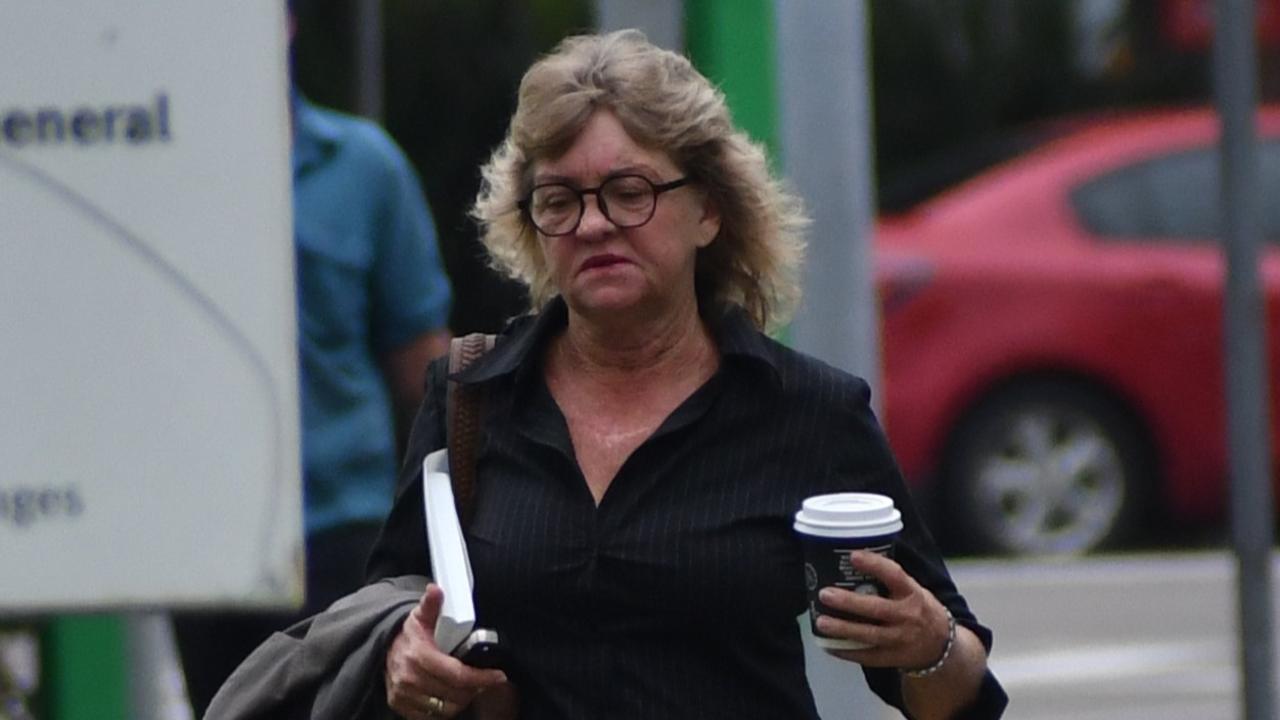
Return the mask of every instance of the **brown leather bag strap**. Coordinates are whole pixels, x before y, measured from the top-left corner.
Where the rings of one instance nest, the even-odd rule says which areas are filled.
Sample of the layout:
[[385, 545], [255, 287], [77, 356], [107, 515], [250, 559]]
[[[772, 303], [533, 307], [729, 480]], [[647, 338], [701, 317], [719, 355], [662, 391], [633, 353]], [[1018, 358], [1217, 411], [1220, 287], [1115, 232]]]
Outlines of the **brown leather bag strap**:
[[455, 381], [452, 377], [492, 349], [497, 338], [493, 334], [474, 333], [452, 339], [448, 364], [449, 378], [446, 393], [446, 434], [449, 451], [450, 475], [458, 514], [463, 527], [468, 524], [472, 513], [483, 396], [480, 388]]

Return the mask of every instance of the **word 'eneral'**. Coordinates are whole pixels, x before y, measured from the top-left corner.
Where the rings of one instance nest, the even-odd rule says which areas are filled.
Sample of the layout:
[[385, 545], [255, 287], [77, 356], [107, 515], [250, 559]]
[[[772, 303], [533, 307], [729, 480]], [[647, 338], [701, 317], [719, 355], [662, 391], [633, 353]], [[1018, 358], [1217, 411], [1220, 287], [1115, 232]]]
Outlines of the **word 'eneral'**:
[[0, 144], [16, 148], [33, 145], [56, 145], [68, 143], [87, 145], [122, 143], [137, 145], [155, 142], [168, 142], [171, 138], [169, 98], [166, 92], [158, 92], [150, 103], [138, 104], [113, 104], [102, 106], [81, 105], [69, 108], [57, 107], [11, 108], [0, 111]]

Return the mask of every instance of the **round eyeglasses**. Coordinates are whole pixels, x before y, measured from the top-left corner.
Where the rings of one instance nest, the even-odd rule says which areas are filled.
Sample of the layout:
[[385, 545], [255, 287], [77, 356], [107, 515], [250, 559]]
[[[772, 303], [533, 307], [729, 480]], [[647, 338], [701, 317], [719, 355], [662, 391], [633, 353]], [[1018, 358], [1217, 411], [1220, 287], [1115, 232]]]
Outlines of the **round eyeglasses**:
[[573, 233], [578, 227], [585, 212], [587, 195], [596, 194], [599, 211], [618, 228], [634, 228], [645, 224], [654, 216], [658, 195], [685, 185], [691, 180], [688, 176], [662, 184], [655, 184], [644, 176], [628, 174], [610, 177], [597, 187], [580, 189], [564, 183], [546, 183], [535, 186], [526, 197], [517, 204], [531, 224], [545, 236], [563, 236]]

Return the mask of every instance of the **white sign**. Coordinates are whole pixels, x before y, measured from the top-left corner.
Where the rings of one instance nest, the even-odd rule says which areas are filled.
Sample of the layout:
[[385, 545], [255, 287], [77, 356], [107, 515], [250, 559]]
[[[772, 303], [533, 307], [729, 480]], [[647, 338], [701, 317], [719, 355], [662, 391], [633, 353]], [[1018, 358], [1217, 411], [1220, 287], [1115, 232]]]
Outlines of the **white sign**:
[[0, 0], [4, 21], [0, 26], [0, 613], [37, 610], [206, 605], [281, 606], [302, 598], [302, 545], [285, 20], [283, 0]]

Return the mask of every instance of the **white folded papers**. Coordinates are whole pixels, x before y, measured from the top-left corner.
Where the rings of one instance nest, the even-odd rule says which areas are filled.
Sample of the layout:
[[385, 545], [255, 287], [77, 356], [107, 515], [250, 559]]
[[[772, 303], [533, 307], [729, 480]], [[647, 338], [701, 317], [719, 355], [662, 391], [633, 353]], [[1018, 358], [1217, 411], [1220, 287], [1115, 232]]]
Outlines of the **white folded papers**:
[[452, 652], [470, 633], [475, 623], [472, 574], [464, 538], [456, 509], [448, 467], [447, 449], [442, 449], [428, 454], [423, 463], [424, 513], [431, 565], [435, 583], [441, 587], [444, 593], [443, 607], [435, 629], [435, 641], [438, 648], [447, 653]]

